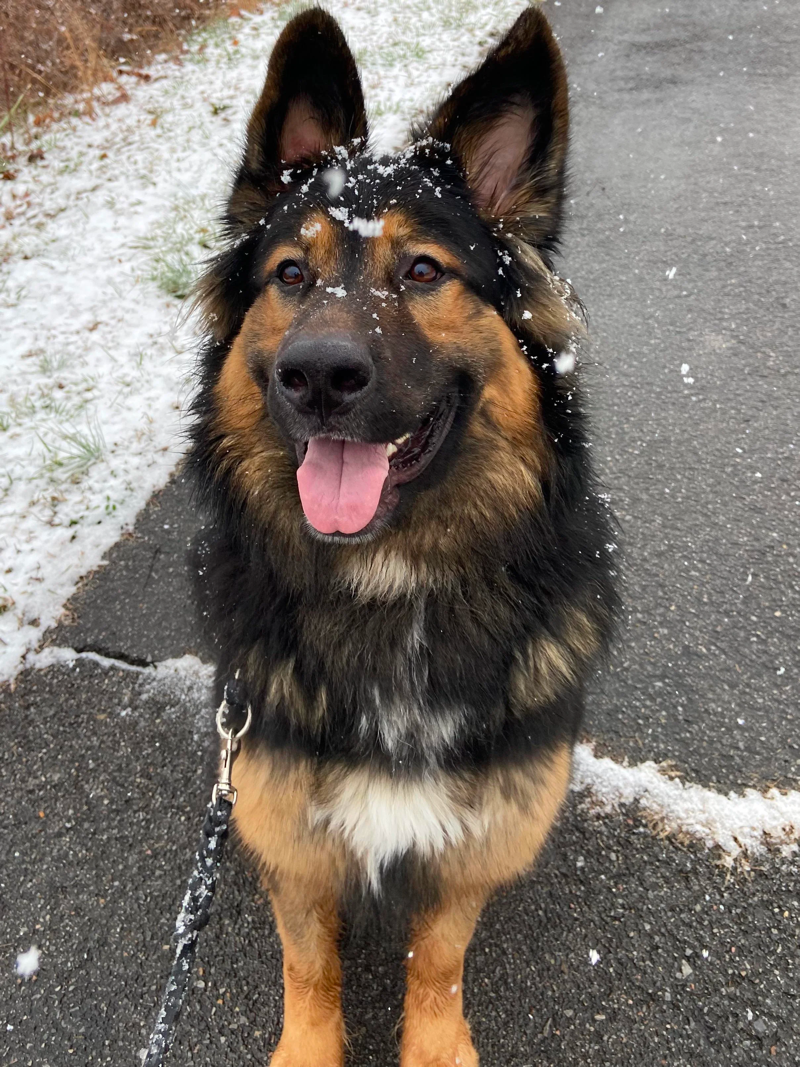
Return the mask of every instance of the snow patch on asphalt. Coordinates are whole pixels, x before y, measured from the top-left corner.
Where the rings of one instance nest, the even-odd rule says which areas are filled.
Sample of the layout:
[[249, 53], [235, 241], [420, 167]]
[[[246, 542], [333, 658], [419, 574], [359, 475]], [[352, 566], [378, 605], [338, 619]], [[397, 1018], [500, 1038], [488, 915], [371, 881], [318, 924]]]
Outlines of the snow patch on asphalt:
[[[187, 323], [180, 324], [181, 299], [215, 243], [215, 221], [239, 153], [246, 120], [262, 86], [269, 51], [282, 27], [300, 4], [267, 5], [261, 14], [212, 24], [192, 37], [180, 57], [161, 57], [148, 70], [149, 82], [123, 78], [130, 101], [121, 103], [118, 86], [110, 86], [93, 119], [70, 118], [50, 128], [38, 143], [44, 159], [16, 164], [17, 178], [0, 184], [0, 578], [0, 679], [10, 677], [56, 619], [81, 577], [96, 567], [154, 492], [165, 483], [184, 450], [181, 417], [190, 390], [193, 338]], [[524, 0], [501, 0], [489, 5], [473, 0], [356, 0], [336, 10], [360, 64], [376, 142], [386, 148], [399, 147], [409, 123], [488, 50], [494, 32], [506, 28], [525, 5]]]
[[41, 953], [37, 946], [33, 945], [27, 951], [17, 955], [15, 963], [15, 973], [20, 977], [24, 979], [32, 978], [39, 971], [40, 959]]
[[[140, 665], [109, 657], [90, 651], [77, 651], [69, 647], [57, 646], [47, 646], [38, 651], [28, 653], [25, 657], [22, 665], [23, 669], [44, 669], [57, 665], [65, 665], [72, 666], [77, 660], [84, 660], [96, 663], [100, 666], [140, 674], [154, 675], [159, 670], [157, 665]], [[175, 660], [166, 660], [162, 663], [169, 664], [195, 659], [197, 657], [186, 656]]]
[[214, 723], [212, 693], [215, 667], [190, 654], [160, 661], [150, 665], [137, 665], [90, 651], [78, 651], [64, 646], [49, 646], [39, 651], [28, 653], [24, 660], [23, 669], [44, 669], [54, 666], [72, 667], [81, 662], [90, 662], [105, 669], [128, 672], [138, 676], [144, 684], [137, 694], [136, 711], [129, 705], [116, 710], [123, 717], [133, 714], [148, 713], [148, 704], [155, 704], [157, 713], [167, 719], [185, 719], [188, 708], [193, 720], [193, 740], [198, 743], [209, 735]]
[[725, 795], [709, 788], [667, 777], [652, 760], [633, 766], [619, 764], [610, 758], [596, 756], [591, 744], [577, 745], [574, 756], [572, 789], [577, 792], [587, 791], [593, 810], [608, 812], [636, 804], [643, 815], [656, 820], [668, 830], [690, 836], [710, 848], [717, 846], [731, 858], [743, 853], [756, 854], [772, 844], [796, 852], [800, 833], [800, 792], [771, 789], [765, 793], [749, 788], [740, 795], [732, 792]]
[[30, 653], [24, 659], [23, 668], [43, 669], [56, 665], [73, 665], [79, 661], [89, 661], [105, 668], [132, 672], [156, 681], [181, 683], [188, 682], [210, 685], [213, 680], [215, 667], [194, 655], [186, 654], [180, 657], [171, 658], [145, 665], [132, 664], [119, 659], [102, 655], [91, 651], [77, 651], [71, 648], [62, 646], [48, 646], [38, 651]]

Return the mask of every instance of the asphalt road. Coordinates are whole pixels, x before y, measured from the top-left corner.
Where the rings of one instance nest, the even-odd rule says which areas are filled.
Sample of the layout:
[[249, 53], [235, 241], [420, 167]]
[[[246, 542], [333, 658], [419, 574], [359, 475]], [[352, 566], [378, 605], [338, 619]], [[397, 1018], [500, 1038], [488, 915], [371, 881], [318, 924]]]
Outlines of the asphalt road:
[[796, 786], [800, 775], [800, 721], [797, 709], [800, 632], [800, 364], [796, 349], [800, 284], [800, 62], [800, 7], [795, 3], [742, 0], [655, 3], [645, 0], [603, 3], [603, 15], [590, 15], [596, 5], [564, 1], [556, 17], [569, 65], [574, 108], [573, 211], [563, 262], [589, 309], [597, 368], [592, 380], [598, 463], [621, 523], [626, 560], [628, 627], [592, 705], [591, 731], [634, 758], [671, 758], [694, 780], [734, 787], [774, 779]]
[[[795, 863], [774, 857], [747, 875], [729, 875], [704, 852], [655, 838], [632, 816], [597, 819], [574, 807], [565, 815], [536, 874], [491, 904], [469, 953], [465, 985], [468, 1010], [485, 1067], [570, 1067], [579, 1062], [616, 1067], [748, 1067], [760, 1063], [794, 1067], [800, 1052], [797, 957], [800, 880]], [[60, 1067], [76, 1064], [133, 1065], [144, 1043], [171, 958], [170, 935], [207, 790], [200, 767], [208, 721], [198, 730], [199, 687], [159, 686], [140, 674], [106, 669], [81, 661], [74, 668], [27, 672], [6, 705], [15, 738], [0, 766], [1, 795], [13, 798], [14, 817], [5, 820], [2, 884], [3, 952], [8, 963], [0, 974], [5, 1049], [0, 1063]], [[238, 857], [224, 869], [211, 923], [201, 939], [195, 981], [172, 1060], [175, 1067], [264, 1064], [278, 1036], [280, 1020], [279, 950], [268, 907], [252, 873]], [[395, 1029], [400, 1013], [402, 949], [377, 930], [363, 935], [346, 950], [346, 1003], [353, 1044], [352, 1065], [396, 1063]], [[23, 983], [10, 974], [13, 955], [35, 942], [43, 951], [37, 980]]]
[[[800, 184], [800, 5], [750, 0], [600, 0], [548, 3], [568, 60], [573, 104], [572, 202], [562, 264], [589, 308], [593, 340], [590, 376], [596, 458], [623, 529], [627, 616], [619, 646], [595, 684], [587, 730], [600, 749], [633, 761], [671, 759], [687, 780], [724, 788], [800, 780], [797, 722], [800, 495], [797, 436], [800, 367], [794, 349], [798, 321]], [[206, 791], [210, 718], [203, 685], [81, 662], [27, 672], [0, 695], [8, 756], [0, 763], [4, 840], [0, 898], [0, 1065], [136, 1064], [170, 959], [168, 942]], [[727, 871], [700, 847], [654, 836], [633, 812], [599, 818], [573, 801], [535, 874], [491, 904], [470, 951], [465, 982], [467, 1007], [485, 1067], [605, 1065], [612, 1067], [727, 1067], [800, 1062], [800, 994], [797, 958], [800, 882], [796, 859], [765, 854], [751, 870]], [[51, 643], [102, 653], [135, 666], [200, 651], [184, 559], [186, 542], [199, 520], [179, 477], [143, 512], [133, 537], [121, 541], [75, 599]], [[238, 856], [225, 870], [213, 921], [201, 943], [194, 988], [173, 1058], [174, 1066], [266, 1063], [280, 1027], [279, 954], [272, 921], [253, 873]], [[347, 946], [346, 997], [354, 1065], [395, 1062], [402, 951], [377, 932]], [[14, 956], [33, 942], [43, 950], [39, 976], [25, 983], [12, 974]]]

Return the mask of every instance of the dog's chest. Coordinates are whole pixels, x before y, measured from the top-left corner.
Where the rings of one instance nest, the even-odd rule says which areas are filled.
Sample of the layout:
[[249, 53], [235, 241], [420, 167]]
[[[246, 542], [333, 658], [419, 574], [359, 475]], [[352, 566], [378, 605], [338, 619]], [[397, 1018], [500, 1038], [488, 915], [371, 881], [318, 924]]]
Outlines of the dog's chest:
[[483, 834], [486, 828], [484, 817], [460, 796], [457, 784], [447, 774], [430, 772], [414, 779], [399, 779], [367, 767], [361, 767], [343, 773], [310, 808], [312, 825], [340, 838], [359, 863], [367, 881], [376, 892], [380, 890], [381, 873], [392, 862], [412, 853], [421, 859], [431, 859], [460, 844], [468, 837]]
[[460, 726], [464, 718], [463, 709], [433, 704], [429, 695], [429, 670], [431, 651], [426, 637], [424, 606], [418, 605], [408, 626], [386, 661], [386, 668], [366, 683], [362, 695], [358, 726], [361, 740], [367, 742], [372, 738], [398, 769], [411, 764], [438, 767], [442, 756], [456, 744]]
[[[359, 732], [364, 742], [371, 738], [397, 769], [397, 774], [364, 765], [340, 773], [333, 784], [329, 783], [312, 806], [311, 823], [340, 838], [357, 859], [370, 886], [379, 891], [382, 871], [392, 862], [410, 854], [428, 860], [463, 842], [467, 836], [483, 833], [482, 819], [463, 799], [463, 785], [440, 768], [442, 756], [456, 745], [464, 710], [431, 706], [428, 697], [428, 678], [431, 652], [426, 638], [424, 609], [420, 604], [388, 662], [389, 668], [366, 686], [359, 714]], [[415, 773], [406, 773], [413, 765]]]

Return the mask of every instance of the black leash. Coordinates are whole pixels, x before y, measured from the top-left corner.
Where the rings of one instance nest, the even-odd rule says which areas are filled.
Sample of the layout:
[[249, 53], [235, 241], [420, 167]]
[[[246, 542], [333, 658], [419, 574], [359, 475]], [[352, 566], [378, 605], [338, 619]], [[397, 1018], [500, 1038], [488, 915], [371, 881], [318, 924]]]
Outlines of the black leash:
[[239, 742], [251, 725], [252, 712], [248, 705], [244, 726], [237, 732], [226, 725], [231, 708], [243, 708], [232, 696], [232, 687], [228, 684], [216, 718], [218, 732], [223, 741], [220, 757], [220, 772], [207, 807], [200, 842], [181, 908], [177, 918], [173, 938], [176, 944], [174, 961], [164, 992], [161, 1006], [143, 1062], [143, 1067], [162, 1067], [173, 1041], [177, 1021], [185, 999], [192, 971], [199, 933], [208, 923], [216, 885], [217, 875], [228, 833], [230, 816], [238, 794], [231, 784], [232, 763]]

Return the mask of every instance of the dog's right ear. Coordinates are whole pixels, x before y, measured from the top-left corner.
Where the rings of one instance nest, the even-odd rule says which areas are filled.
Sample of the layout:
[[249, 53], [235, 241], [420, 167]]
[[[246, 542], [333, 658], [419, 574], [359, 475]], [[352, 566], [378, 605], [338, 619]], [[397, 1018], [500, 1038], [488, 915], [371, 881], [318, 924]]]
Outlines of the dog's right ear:
[[236, 226], [248, 226], [259, 220], [272, 197], [281, 189], [281, 173], [287, 168], [312, 163], [337, 146], [347, 146], [357, 138], [367, 138], [367, 123], [363, 94], [356, 63], [341, 29], [335, 19], [322, 9], [313, 8], [300, 13], [287, 24], [273, 48], [263, 89], [249, 121], [244, 156], [235, 181], [228, 208], [229, 219]]

